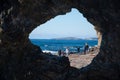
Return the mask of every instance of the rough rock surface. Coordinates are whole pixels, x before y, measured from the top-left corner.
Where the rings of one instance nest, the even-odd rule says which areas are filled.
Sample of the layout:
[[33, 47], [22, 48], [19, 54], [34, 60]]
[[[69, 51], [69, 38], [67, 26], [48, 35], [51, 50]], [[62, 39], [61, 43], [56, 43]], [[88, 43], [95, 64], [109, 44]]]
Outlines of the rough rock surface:
[[[119, 0], [0, 0], [0, 80], [54, 80], [120, 80], [120, 47], [119, 49], [120, 41], [120, 9]], [[79, 70], [71, 67], [67, 58], [58, 58], [54, 56], [41, 54], [43, 53], [42, 52], [38, 47], [31, 44], [28, 38], [30, 32], [37, 26], [42, 24], [58, 15], [62, 15], [66, 13], [71, 11], [71, 8], [75, 8], [79, 10], [86, 17], [88, 21], [94, 25], [96, 30], [102, 34], [102, 40], [99, 53], [94, 59], [90, 65], [83, 68]], [[60, 61], [63, 59], [65, 61]]]

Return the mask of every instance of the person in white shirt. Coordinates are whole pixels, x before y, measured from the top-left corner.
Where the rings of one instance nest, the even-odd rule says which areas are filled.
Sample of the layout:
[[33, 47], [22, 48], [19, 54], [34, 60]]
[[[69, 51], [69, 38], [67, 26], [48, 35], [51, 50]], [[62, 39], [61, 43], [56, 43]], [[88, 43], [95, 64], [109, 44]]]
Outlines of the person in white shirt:
[[69, 51], [68, 46], [65, 51], [66, 53], [67, 58], [69, 54]]

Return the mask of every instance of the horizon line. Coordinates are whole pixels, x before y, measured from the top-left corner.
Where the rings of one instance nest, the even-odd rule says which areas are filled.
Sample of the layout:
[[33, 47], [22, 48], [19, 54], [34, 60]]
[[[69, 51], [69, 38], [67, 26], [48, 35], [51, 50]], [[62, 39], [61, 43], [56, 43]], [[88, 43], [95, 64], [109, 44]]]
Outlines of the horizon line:
[[65, 37], [53, 38], [55, 37], [51, 38], [30, 38], [29, 36], [29, 39], [71, 39], [69, 38], [73, 39], [71, 38], [76, 39], [89, 39], [94, 38], [98, 39], [98, 37], [87, 37], [83, 38], [82, 36], [82, 38], [78, 37]]

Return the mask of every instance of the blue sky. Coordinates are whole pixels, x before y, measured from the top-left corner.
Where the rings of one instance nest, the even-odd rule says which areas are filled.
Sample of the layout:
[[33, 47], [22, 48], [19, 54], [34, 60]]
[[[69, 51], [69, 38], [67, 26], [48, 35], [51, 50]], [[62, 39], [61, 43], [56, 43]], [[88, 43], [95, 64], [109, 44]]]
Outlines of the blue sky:
[[85, 38], [96, 37], [96, 32], [93, 25], [89, 23], [77, 9], [72, 9], [71, 12], [67, 13], [65, 14], [67, 15], [61, 15], [57, 16], [54, 18], [39, 26], [35, 29], [33, 30], [29, 36], [29, 38], [34, 39], [48, 39], [55, 38], [70, 37]]

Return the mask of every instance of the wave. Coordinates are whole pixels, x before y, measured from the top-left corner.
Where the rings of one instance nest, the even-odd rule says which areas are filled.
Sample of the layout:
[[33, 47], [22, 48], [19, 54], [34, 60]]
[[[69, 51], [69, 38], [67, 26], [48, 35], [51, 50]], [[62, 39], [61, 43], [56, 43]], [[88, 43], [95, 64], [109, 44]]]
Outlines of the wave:
[[57, 54], [59, 52], [55, 51], [47, 50], [43, 50], [44, 54], [45, 53]]

